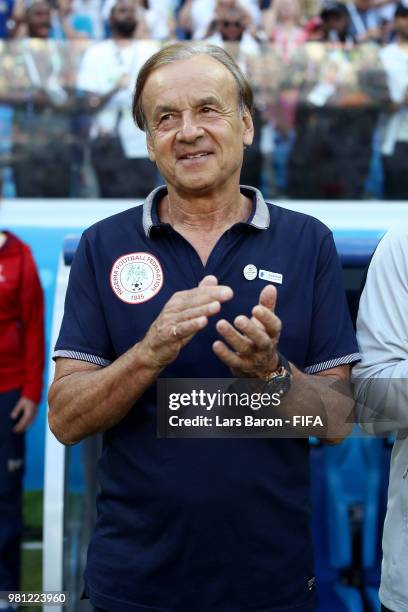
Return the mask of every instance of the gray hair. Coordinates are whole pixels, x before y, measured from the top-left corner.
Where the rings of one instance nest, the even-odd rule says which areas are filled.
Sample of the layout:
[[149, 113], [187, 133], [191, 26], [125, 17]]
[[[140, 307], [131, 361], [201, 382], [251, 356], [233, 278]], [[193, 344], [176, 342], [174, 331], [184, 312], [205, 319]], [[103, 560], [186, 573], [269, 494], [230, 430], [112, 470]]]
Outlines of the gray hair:
[[237, 86], [238, 92], [238, 107], [242, 114], [246, 109], [252, 114], [253, 106], [253, 93], [250, 84], [240, 68], [231, 56], [222, 48], [218, 46], [201, 42], [178, 42], [164, 47], [149, 58], [142, 67], [138, 75], [133, 97], [132, 110], [133, 119], [139, 128], [146, 132], [148, 128], [142, 105], [142, 95], [144, 87], [148, 78], [156, 69], [180, 60], [186, 60], [199, 55], [207, 55], [213, 58], [225, 66], [233, 76]]

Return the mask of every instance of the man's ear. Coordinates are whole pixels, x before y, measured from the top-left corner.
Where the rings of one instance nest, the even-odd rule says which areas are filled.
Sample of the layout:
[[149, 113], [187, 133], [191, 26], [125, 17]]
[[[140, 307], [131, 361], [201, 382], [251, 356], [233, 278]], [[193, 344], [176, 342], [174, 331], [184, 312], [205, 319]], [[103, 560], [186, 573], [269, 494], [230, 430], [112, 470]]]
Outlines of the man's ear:
[[252, 144], [254, 136], [254, 127], [252, 117], [248, 109], [246, 107], [242, 116], [242, 120], [244, 125], [243, 139], [243, 143], [246, 147]]
[[146, 134], [146, 138], [147, 148], [150, 160], [154, 163], [156, 159], [155, 155], [154, 150], [153, 140], [151, 135], [149, 131]]

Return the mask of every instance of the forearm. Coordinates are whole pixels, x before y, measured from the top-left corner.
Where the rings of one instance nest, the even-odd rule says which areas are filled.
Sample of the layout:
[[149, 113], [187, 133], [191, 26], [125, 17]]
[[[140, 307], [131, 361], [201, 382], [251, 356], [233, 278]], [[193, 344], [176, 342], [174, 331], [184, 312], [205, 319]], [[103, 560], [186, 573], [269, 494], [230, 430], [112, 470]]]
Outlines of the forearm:
[[107, 430], [115, 425], [124, 418], [138, 399], [150, 385], [154, 383], [160, 372], [160, 368], [149, 364], [144, 354], [144, 348], [142, 342], [137, 344], [107, 367], [73, 372], [62, 376], [52, 384], [49, 394], [49, 425], [55, 436], [64, 444], [73, 444], [90, 435]]

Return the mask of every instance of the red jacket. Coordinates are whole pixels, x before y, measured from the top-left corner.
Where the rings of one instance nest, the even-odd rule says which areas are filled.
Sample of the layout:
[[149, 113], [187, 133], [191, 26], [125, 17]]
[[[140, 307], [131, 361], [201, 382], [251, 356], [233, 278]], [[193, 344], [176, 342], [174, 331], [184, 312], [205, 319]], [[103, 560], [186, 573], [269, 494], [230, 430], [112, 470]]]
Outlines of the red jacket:
[[7, 236], [7, 240], [0, 249], [0, 392], [21, 388], [21, 395], [39, 403], [41, 396], [43, 377], [45, 344], [44, 339], [44, 307], [43, 294], [36, 267], [29, 247], [14, 235], [9, 232], [4, 232]]

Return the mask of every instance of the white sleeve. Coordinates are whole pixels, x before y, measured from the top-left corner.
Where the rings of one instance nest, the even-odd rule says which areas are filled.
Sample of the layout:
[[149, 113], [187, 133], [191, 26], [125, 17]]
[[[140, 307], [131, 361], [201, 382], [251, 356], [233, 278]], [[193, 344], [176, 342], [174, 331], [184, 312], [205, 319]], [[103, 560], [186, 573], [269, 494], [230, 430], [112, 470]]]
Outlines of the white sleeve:
[[98, 58], [97, 47], [93, 44], [85, 53], [83, 57], [78, 71], [77, 80], [77, 88], [80, 90], [100, 93], [100, 86], [98, 76], [100, 70], [101, 62]]
[[389, 232], [381, 241], [374, 255], [369, 269], [365, 286], [361, 298], [357, 320], [357, 337], [362, 359], [353, 369], [358, 419], [369, 433], [383, 433], [408, 428], [408, 226]]

